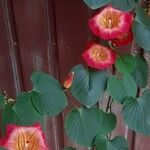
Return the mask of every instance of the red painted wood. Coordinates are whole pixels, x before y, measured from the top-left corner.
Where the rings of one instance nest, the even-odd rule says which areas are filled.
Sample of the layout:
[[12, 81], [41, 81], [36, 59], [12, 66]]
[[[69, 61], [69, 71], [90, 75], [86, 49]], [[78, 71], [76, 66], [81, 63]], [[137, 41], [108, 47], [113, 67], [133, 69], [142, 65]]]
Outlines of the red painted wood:
[[[30, 80], [30, 76], [33, 71], [41, 70], [51, 74], [62, 82], [73, 66], [80, 63], [84, 63], [81, 57], [85, 46], [86, 42], [94, 37], [97, 40], [91, 33], [87, 26], [88, 19], [97, 12], [89, 10], [82, 0], [77, 0], [73, 1], [69, 0], [61, 1], [63, 0], [1, 0], [0, 3], [0, 70], [0, 90], [6, 90], [9, 96], [15, 98], [18, 92], [22, 90], [30, 90], [32, 87]], [[64, 113], [54, 118], [47, 119], [47, 128], [46, 135], [49, 147], [50, 145], [53, 150], [62, 150], [64, 146], [75, 146], [79, 150], [84, 150], [86, 149], [71, 141], [64, 132], [64, 126], [63, 122], [67, 113], [72, 109], [74, 103], [78, 105], [80, 104], [67, 93], [69, 101], [69, 104]], [[126, 136], [128, 139], [130, 144], [131, 150], [150, 150], [149, 139], [144, 136], [136, 135], [126, 127], [120, 114], [121, 112], [121, 107], [115, 104], [113, 107], [113, 111], [117, 116], [118, 122], [117, 129], [114, 131], [113, 136], [117, 134]], [[100, 103], [101, 108], [105, 109], [108, 96], [106, 95]], [[121, 51], [124, 51], [130, 49], [129, 47]]]
[[[30, 90], [32, 88], [30, 80], [30, 76], [33, 71], [40, 70], [51, 73], [51, 74], [57, 78], [58, 78], [59, 73], [58, 72], [58, 60], [57, 47], [57, 43], [55, 35], [55, 22], [53, 14], [54, 14], [53, 1], [33, 0], [24, 0], [20, 1], [16, 0], [13, 0], [13, 6], [14, 14], [16, 22], [16, 27], [18, 40], [19, 52], [20, 52], [21, 66], [23, 75], [22, 75], [24, 87], [26, 90]], [[61, 129], [62, 125], [61, 120], [61, 115], [56, 118], [52, 118], [46, 122], [48, 122], [48, 126], [46, 134], [47, 135], [48, 143], [51, 147], [52, 149], [59, 150], [63, 148], [63, 138]]]

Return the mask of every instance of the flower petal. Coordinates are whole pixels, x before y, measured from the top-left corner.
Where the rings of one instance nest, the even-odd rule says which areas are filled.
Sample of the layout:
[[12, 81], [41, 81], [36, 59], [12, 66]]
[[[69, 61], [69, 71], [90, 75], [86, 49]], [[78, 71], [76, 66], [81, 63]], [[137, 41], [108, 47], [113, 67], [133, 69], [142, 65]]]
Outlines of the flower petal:
[[6, 137], [0, 140], [0, 146], [1, 146], [9, 150], [28, 150], [32, 149], [41, 150], [48, 150], [47, 145], [46, 147], [44, 136], [42, 132], [42, 130], [40, 124], [36, 123], [38, 124], [36, 124], [32, 126], [27, 126], [29, 127], [24, 126], [8, 125], [7, 128]]
[[66, 88], [66, 89], [70, 88], [73, 82], [74, 74], [74, 72], [73, 72], [69, 73], [69, 74], [65, 80], [64, 83], [64, 88]]
[[119, 37], [113, 40], [112, 39], [112, 44], [115, 46], [119, 46], [117, 47], [122, 46], [123, 46], [128, 44], [133, 41], [133, 34], [131, 30], [128, 32], [123, 34]]
[[98, 44], [93, 42], [90, 42], [90, 45], [89, 42], [86, 50], [83, 54], [82, 56], [85, 61], [87, 62], [88, 66], [92, 67], [93, 68], [100, 69], [104, 69], [109, 67], [113, 64], [115, 63], [116, 57], [116, 53], [112, 50]]
[[133, 20], [133, 18], [132, 14], [125, 12], [120, 11], [113, 8], [109, 6], [110, 7], [107, 7], [98, 14], [89, 20], [88, 25], [89, 23], [89, 27], [94, 34], [99, 37], [103, 39], [104, 39], [108, 40], [113, 39], [118, 37], [124, 33], [128, 32], [130, 28], [131, 24]]

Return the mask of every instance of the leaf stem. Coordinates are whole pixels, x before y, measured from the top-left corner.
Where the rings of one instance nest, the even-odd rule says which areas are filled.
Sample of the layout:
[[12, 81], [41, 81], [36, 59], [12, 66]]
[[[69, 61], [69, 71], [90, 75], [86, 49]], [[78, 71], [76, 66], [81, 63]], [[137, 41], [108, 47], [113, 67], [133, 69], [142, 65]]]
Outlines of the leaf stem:
[[107, 103], [106, 110], [105, 112], [107, 113], [110, 108], [111, 98], [111, 97], [110, 95]]

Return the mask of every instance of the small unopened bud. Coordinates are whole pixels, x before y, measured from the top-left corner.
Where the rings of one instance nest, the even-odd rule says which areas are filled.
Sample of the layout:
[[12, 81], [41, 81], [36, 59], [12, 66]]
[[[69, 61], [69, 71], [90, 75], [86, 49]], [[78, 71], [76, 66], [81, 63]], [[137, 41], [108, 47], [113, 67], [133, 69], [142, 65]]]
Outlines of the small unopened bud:
[[73, 72], [69, 73], [69, 74], [65, 80], [63, 85], [65, 89], [66, 87], [66, 89], [70, 88], [73, 82], [74, 76], [74, 72]]

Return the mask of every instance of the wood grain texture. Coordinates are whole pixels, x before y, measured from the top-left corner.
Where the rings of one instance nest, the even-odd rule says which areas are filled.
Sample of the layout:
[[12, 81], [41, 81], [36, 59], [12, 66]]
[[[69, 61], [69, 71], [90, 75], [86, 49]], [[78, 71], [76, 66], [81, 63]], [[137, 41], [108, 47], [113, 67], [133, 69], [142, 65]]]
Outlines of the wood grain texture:
[[[53, 1], [33, 0], [24, 0], [20, 1], [18, 0], [14, 0], [12, 1], [13, 5], [14, 14], [16, 22], [16, 26], [18, 41], [19, 52], [20, 54], [21, 65], [23, 76], [22, 74], [24, 89], [29, 91], [32, 87], [30, 80], [30, 76], [33, 71], [41, 70], [42, 71], [49, 73], [57, 78], [59, 77], [59, 73], [58, 70], [59, 66], [58, 57], [57, 45], [55, 23], [55, 17]], [[59, 150], [63, 148], [62, 123], [61, 119], [61, 115], [55, 118], [47, 119], [48, 124], [47, 125], [47, 129], [46, 133], [47, 139], [49, 145], [52, 149]]]
[[[73, 66], [80, 63], [84, 64], [81, 55], [83, 52], [87, 41], [93, 39], [99, 42], [99, 41], [90, 31], [87, 24], [90, 17], [91, 17], [98, 11], [92, 11], [84, 4], [82, 0], [73, 0], [75, 1], [68, 0], [62, 1], [64, 0], [0, 0], [0, 72], [0, 90], [6, 90], [9, 96], [15, 98], [18, 93], [23, 90], [30, 90], [32, 87], [30, 80], [30, 76], [33, 71], [40, 70], [49, 73], [59, 80], [62, 84], [66, 76], [70, 71]], [[68, 107], [66, 108], [64, 112], [56, 117], [46, 119], [47, 125], [46, 136], [49, 147], [53, 150], [62, 150], [66, 146], [73, 146], [77, 148], [77, 150], [86, 150], [85, 148], [76, 144], [68, 138], [64, 131], [64, 120], [66, 115], [73, 107], [73, 103], [79, 106], [81, 105], [67, 92], [69, 103]], [[130, 130], [125, 125], [121, 116], [120, 117], [121, 110], [121, 106], [117, 104], [114, 104], [112, 110], [117, 116], [118, 123], [117, 124], [117, 128], [113, 133], [113, 137], [117, 134], [125, 136], [129, 142], [131, 150], [150, 150], [150, 138], [136, 134]], [[103, 109], [105, 109], [108, 98], [108, 94], [106, 93], [99, 105]], [[130, 49], [134, 49], [135, 45], [134, 44], [120, 50], [125, 53]], [[150, 56], [146, 54], [147, 61], [150, 63]]]

